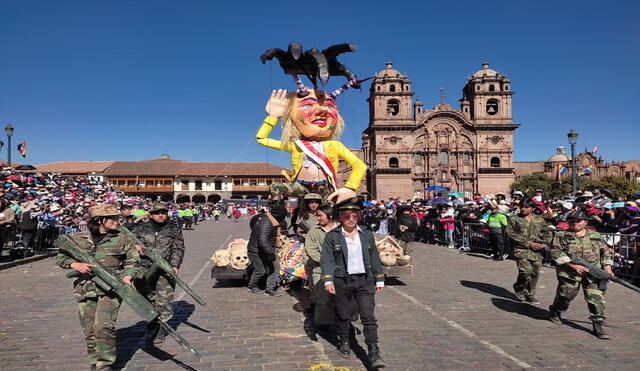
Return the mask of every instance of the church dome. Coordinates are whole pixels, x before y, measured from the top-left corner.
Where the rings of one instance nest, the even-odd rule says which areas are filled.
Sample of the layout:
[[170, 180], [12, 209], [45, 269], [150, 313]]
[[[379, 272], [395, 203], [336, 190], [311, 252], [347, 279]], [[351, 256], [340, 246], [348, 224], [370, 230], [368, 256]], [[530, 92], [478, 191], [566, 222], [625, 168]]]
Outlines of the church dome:
[[565, 147], [561, 146], [560, 145], [557, 149], [557, 153], [552, 156], [548, 159], [548, 162], [567, 162], [571, 160], [571, 159], [565, 152]]
[[395, 78], [406, 79], [406, 76], [402, 75], [400, 72], [393, 68], [393, 66], [391, 62], [387, 62], [386, 65], [385, 69], [376, 74], [376, 77], [384, 79], [385, 78]]
[[482, 69], [481, 69], [473, 74], [470, 78], [471, 79], [479, 79], [494, 78], [503, 79], [507, 80], [505, 75], [490, 68], [488, 62], [483, 62], [482, 65]]

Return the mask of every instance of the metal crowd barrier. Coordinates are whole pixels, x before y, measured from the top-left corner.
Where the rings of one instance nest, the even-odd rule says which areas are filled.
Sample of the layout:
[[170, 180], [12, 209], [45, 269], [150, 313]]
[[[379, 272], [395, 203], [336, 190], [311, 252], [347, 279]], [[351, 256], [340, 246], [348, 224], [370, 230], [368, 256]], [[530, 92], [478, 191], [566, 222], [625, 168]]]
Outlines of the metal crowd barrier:
[[[423, 243], [448, 245], [448, 241], [446, 240], [445, 231], [441, 222], [437, 219], [423, 219], [416, 233], [416, 240]], [[463, 245], [463, 223], [459, 220], [454, 220], [454, 228], [453, 239], [454, 245], [458, 247]]]
[[604, 241], [612, 253], [614, 260], [613, 270], [615, 275], [619, 276], [635, 284], [640, 284], [640, 257], [637, 250], [640, 246], [640, 236], [636, 235], [613, 233], [600, 233]]

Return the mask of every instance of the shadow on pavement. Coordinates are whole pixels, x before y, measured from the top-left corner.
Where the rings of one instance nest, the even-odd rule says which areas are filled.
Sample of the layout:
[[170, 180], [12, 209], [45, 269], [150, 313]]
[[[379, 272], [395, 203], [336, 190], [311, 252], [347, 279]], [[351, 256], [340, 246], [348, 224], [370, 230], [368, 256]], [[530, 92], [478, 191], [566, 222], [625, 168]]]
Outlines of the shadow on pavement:
[[388, 286], [406, 286], [406, 284], [395, 276], [387, 276], [385, 279], [384, 284]]
[[462, 286], [469, 287], [489, 294], [507, 299], [518, 300], [514, 293], [502, 287], [491, 284], [490, 283], [461, 280], [460, 282]]
[[[140, 321], [134, 325], [126, 328], [117, 329], [116, 338], [117, 342], [116, 349], [117, 354], [114, 369], [123, 369], [140, 348], [150, 355], [159, 360], [163, 361], [170, 360], [183, 369], [194, 370], [193, 368], [174, 358], [174, 356], [152, 345], [146, 346], [146, 338], [147, 330], [145, 321]], [[181, 323], [206, 333], [210, 331], [188, 322], [187, 319], [191, 316], [195, 309], [195, 305], [182, 300], [173, 303], [173, 316], [168, 322], [169, 326], [177, 330]], [[168, 336], [166, 341], [173, 341], [172, 337]]]
[[533, 305], [518, 301], [507, 300], [499, 298], [491, 298], [491, 302], [495, 307], [505, 311], [515, 313], [529, 317], [533, 319], [540, 320], [549, 320], [549, 312], [546, 310]]

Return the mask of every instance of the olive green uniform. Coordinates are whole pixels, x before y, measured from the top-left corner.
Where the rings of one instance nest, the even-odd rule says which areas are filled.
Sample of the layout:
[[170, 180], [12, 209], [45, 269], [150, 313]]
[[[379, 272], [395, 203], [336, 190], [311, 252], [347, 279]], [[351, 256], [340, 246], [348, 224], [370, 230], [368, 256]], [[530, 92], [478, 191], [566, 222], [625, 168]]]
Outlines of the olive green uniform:
[[[167, 220], [163, 225], [150, 220], [139, 224], [134, 228], [134, 233], [137, 239], [146, 247], [156, 249], [160, 254], [173, 268], [180, 269], [183, 260], [185, 248], [183, 234], [181, 229], [173, 220]], [[163, 272], [159, 271], [142, 282], [142, 292], [158, 311], [160, 320], [166, 321], [170, 320], [173, 314], [172, 309], [175, 287], [175, 281]], [[148, 269], [153, 265], [149, 258], [143, 256], [141, 259], [141, 265]]]
[[[79, 317], [86, 338], [88, 358], [92, 366], [99, 370], [110, 370], [116, 358], [116, 321], [122, 299], [112, 292], [106, 293], [89, 279], [89, 275], [84, 275], [73, 281], [75, 296], [78, 303]], [[116, 230], [109, 231], [96, 245], [89, 231], [83, 231], [72, 237], [81, 248], [92, 252], [97, 260], [114, 273], [120, 277], [136, 275], [139, 256], [135, 248], [135, 240], [129, 231], [124, 227], [120, 227]], [[55, 259], [56, 264], [65, 269], [71, 269], [70, 264], [79, 262], [61, 249]]]
[[526, 297], [531, 298], [535, 296], [539, 274], [543, 260], [542, 250], [532, 250], [530, 246], [531, 242], [539, 242], [543, 240], [542, 236], [542, 232], [547, 226], [546, 220], [535, 214], [530, 222], [520, 215], [513, 215], [509, 220], [506, 231], [513, 247], [513, 255], [516, 261], [518, 272], [517, 279], [513, 286], [517, 292], [523, 292]]
[[587, 302], [591, 320], [595, 322], [602, 322], [604, 318], [605, 302], [605, 292], [599, 289], [597, 283], [585, 275], [580, 274], [566, 264], [574, 258], [579, 257], [601, 268], [607, 265], [613, 265], [612, 257], [598, 232], [588, 230], [584, 237], [577, 236], [575, 232], [567, 231], [557, 232], [553, 240], [552, 256], [558, 265], [556, 270], [558, 285], [555, 298], [552, 307], [552, 311], [562, 312], [567, 310], [571, 301], [577, 296], [581, 285], [583, 290], [585, 301]]

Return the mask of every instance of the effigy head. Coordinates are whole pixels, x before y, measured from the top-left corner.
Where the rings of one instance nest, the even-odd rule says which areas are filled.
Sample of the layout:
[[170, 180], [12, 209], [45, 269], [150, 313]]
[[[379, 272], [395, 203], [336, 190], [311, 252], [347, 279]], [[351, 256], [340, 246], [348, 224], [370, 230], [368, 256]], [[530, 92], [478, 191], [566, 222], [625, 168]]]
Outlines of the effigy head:
[[298, 91], [289, 94], [289, 105], [283, 121], [283, 128], [282, 141], [286, 143], [299, 139], [316, 141], [335, 140], [339, 138], [344, 128], [344, 122], [338, 111], [335, 99], [329, 94], [321, 90], [313, 89], [309, 89], [306, 95], [302, 96]]

